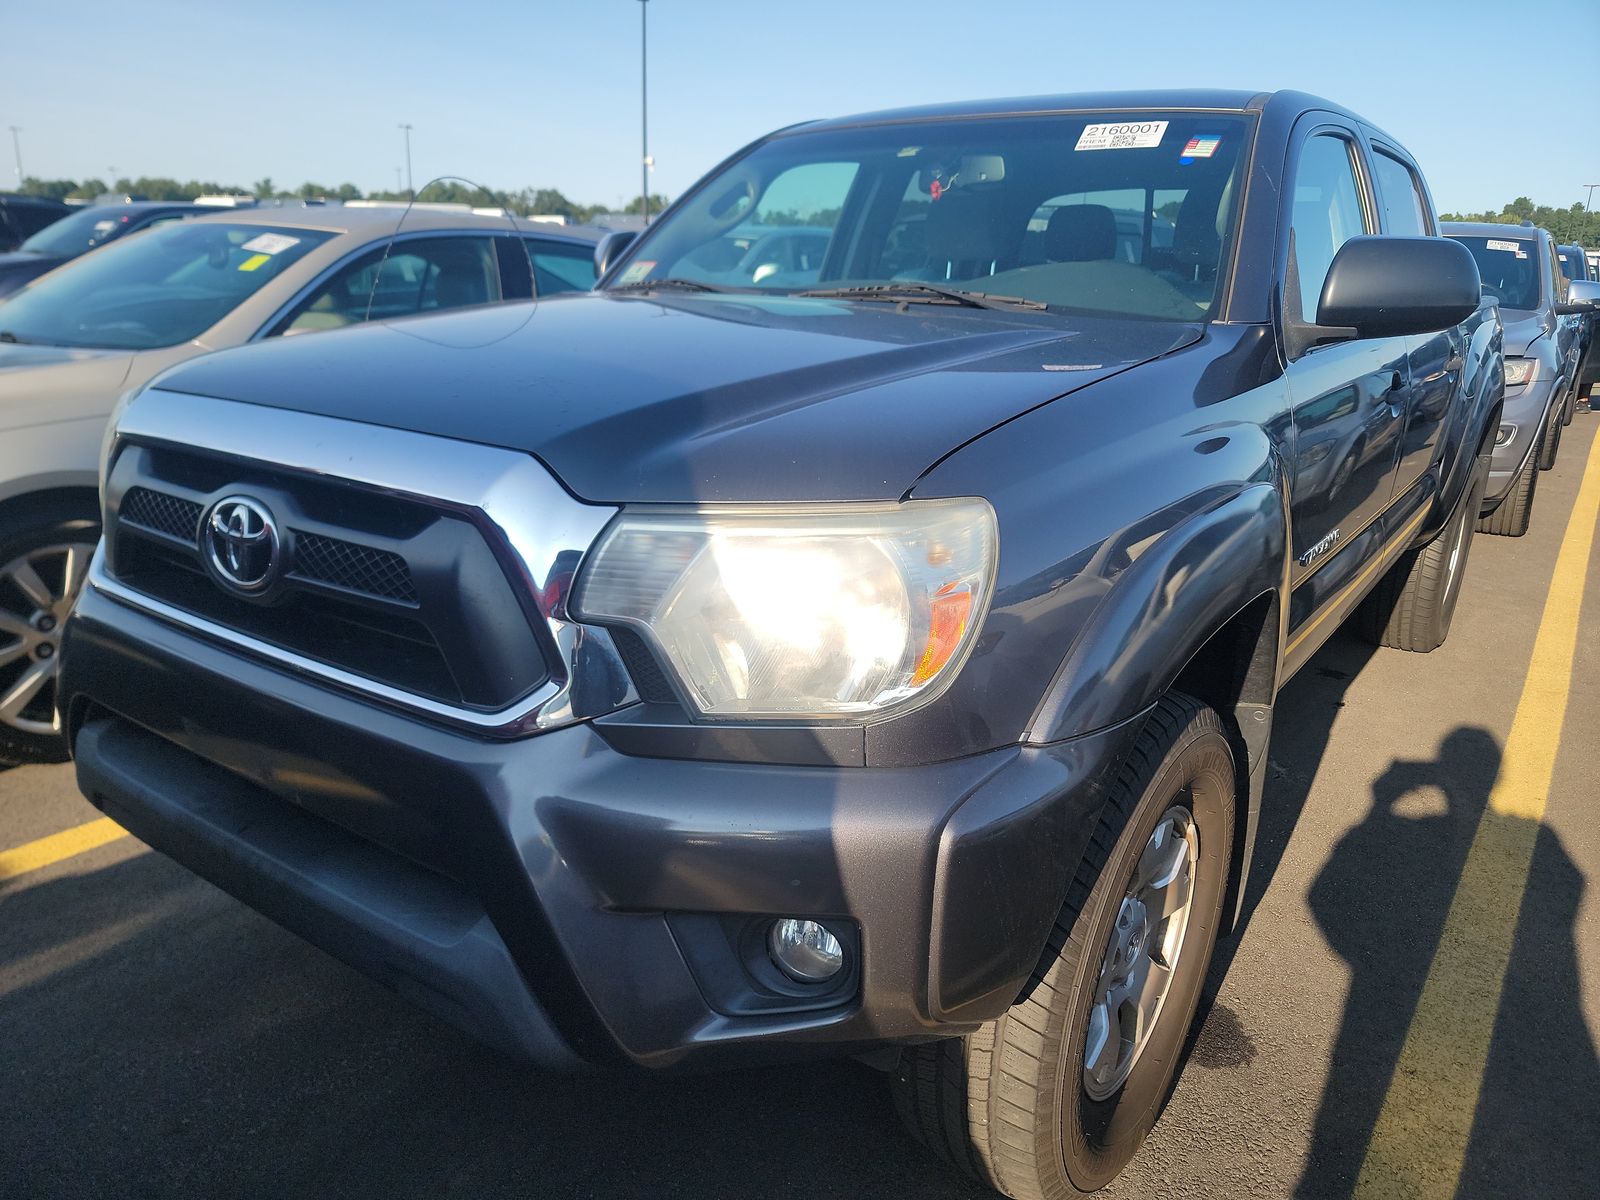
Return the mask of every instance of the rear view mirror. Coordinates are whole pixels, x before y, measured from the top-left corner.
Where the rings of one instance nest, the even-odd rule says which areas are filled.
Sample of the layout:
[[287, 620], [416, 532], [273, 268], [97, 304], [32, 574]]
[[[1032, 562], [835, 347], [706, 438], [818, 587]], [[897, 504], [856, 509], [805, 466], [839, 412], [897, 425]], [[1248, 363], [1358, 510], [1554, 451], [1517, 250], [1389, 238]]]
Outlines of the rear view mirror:
[[1361, 236], [1347, 240], [1334, 257], [1322, 290], [1317, 313], [1318, 327], [1344, 327], [1359, 337], [1388, 337], [1439, 331], [1462, 322], [1480, 306], [1481, 278], [1469, 249], [1453, 239], [1436, 237]]
[[1558, 315], [1589, 314], [1600, 310], [1600, 281], [1574, 280], [1568, 285], [1567, 300], [1555, 308]]
[[626, 230], [613, 230], [604, 235], [596, 245], [594, 253], [594, 259], [597, 279], [603, 277], [611, 264], [615, 262], [638, 235], [636, 231]]

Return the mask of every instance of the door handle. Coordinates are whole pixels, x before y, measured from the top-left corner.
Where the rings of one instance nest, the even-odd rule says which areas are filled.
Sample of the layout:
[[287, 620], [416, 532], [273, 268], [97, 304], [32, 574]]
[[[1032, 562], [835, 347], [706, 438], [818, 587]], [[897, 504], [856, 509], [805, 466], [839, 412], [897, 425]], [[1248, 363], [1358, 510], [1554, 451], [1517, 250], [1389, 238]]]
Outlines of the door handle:
[[1391, 418], [1399, 418], [1405, 410], [1405, 395], [1403, 378], [1400, 372], [1395, 371], [1391, 373], [1389, 386], [1385, 394], [1387, 402], [1391, 410]]

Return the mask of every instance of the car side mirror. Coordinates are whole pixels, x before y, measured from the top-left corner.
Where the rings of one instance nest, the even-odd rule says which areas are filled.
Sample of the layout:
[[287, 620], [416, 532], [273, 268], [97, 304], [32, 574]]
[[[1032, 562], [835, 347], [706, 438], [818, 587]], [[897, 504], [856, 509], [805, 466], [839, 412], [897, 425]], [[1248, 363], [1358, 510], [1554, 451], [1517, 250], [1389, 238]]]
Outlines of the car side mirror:
[[1587, 314], [1600, 311], [1600, 281], [1574, 280], [1569, 283], [1566, 301], [1556, 306], [1557, 315]]
[[605, 235], [595, 246], [594, 259], [597, 279], [602, 278], [609, 268], [638, 236], [637, 231], [625, 230], [613, 230]]
[[1481, 277], [1470, 251], [1456, 240], [1440, 237], [1361, 236], [1348, 239], [1337, 252], [1326, 276], [1317, 311], [1317, 326], [1346, 328], [1359, 338], [1388, 337], [1435, 332], [1462, 323], [1480, 306]]

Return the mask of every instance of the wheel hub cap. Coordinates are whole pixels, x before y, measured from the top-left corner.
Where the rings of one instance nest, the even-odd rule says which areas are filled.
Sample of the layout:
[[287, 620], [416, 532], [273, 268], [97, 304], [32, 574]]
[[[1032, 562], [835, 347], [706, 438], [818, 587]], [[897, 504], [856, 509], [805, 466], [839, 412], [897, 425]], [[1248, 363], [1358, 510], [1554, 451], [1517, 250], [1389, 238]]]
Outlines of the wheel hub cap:
[[94, 547], [84, 543], [62, 543], [40, 547], [0, 565], [0, 725], [27, 734], [48, 736], [60, 731], [55, 708], [55, 680], [58, 672], [61, 629], [81, 587]]
[[1124, 1084], [1150, 1037], [1174, 976], [1189, 919], [1198, 851], [1198, 831], [1187, 807], [1170, 807], [1153, 832], [1133, 872], [1104, 952], [1085, 1040], [1083, 1087], [1094, 1100], [1106, 1099]]

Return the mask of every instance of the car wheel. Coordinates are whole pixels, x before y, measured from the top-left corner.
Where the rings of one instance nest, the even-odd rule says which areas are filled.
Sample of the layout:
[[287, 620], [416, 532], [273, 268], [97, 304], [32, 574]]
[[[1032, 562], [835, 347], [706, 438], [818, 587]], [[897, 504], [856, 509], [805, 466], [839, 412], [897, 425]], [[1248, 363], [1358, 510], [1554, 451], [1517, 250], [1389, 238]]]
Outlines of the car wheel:
[[80, 589], [100, 531], [96, 519], [59, 513], [32, 527], [0, 536], [0, 760], [11, 764], [66, 761], [68, 748], [54, 706], [61, 628]]
[[1563, 406], [1553, 410], [1549, 424], [1545, 431], [1541, 444], [1538, 460], [1539, 470], [1549, 470], [1555, 465], [1565, 425], [1562, 415], [1564, 407], [1564, 401]]
[[1493, 513], [1480, 518], [1477, 524], [1477, 531], [1493, 535], [1520, 537], [1526, 533], [1529, 527], [1539, 473], [1537, 463], [1542, 451], [1542, 444], [1533, 450], [1524, 466], [1512, 483], [1505, 497]]
[[1027, 988], [1009, 1012], [964, 1038], [906, 1048], [893, 1080], [898, 1109], [911, 1131], [943, 1159], [1016, 1200], [1090, 1193], [1108, 1184], [1134, 1155], [1158, 1117], [1172, 1083], [1220, 928], [1233, 840], [1235, 766], [1231, 744], [1215, 712], [1189, 697], [1173, 695], [1159, 701], [1113, 783], [1099, 825], [1069, 890], [1067, 902]]
[[1445, 527], [1427, 544], [1408, 553], [1383, 577], [1358, 610], [1358, 625], [1364, 637], [1375, 645], [1422, 653], [1433, 651], [1446, 641], [1461, 589], [1476, 523], [1476, 514], [1480, 511], [1491, 462], [1488, 455], [1479, 455], [1465, 495]]

